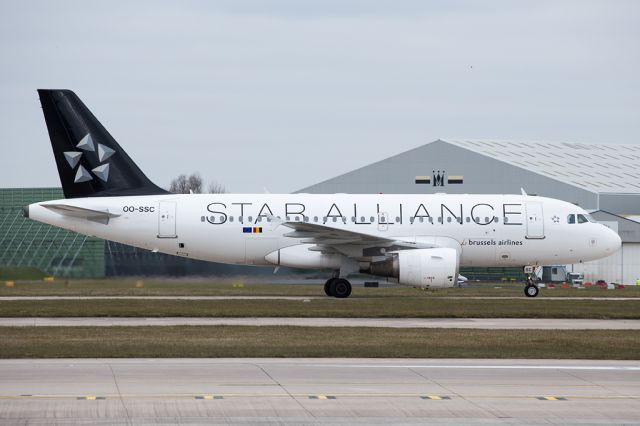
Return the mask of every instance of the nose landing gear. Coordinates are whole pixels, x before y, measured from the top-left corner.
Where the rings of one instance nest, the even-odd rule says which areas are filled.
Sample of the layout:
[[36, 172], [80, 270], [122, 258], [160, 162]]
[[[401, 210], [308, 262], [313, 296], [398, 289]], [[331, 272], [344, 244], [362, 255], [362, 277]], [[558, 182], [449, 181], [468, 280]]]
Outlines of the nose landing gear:
[[538, 287], [535, 285], [533, 285], [527, 284], [524, 289], [524, 292], [527, 297], [535, 297], [538, 295], [539, 291]]
[[535, 273], [534, 268], [530, 266], [525, 266], [524, 270], [527, 275], [526, 286], [525, 284], [524, 292], [526, 297], [535, 297], [539, 294], [539, 289], [537, 285], [537, 276]]

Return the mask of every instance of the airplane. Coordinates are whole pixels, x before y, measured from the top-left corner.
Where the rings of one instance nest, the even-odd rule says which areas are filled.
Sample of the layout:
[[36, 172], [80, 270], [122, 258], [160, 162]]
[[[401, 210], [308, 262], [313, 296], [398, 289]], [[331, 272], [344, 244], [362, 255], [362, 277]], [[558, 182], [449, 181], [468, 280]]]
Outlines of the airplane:
[[[564, 201], [522, 193], [517, 195], [484, 194], [173, 194], [150, 181], [74, 92], [67, 90], [41, 90], [39, 95], [65, 199], [33, 203], [23, 208], [23, 215], [34, 220], [80, 233], [172, 255], [230, 264], [331, 270], [324, 289], [327, 296], [345, 298], [351, 294], [352, 286], [347, 277], [355, 273], [384, 277], [398, 284], [426, 289], [453, 287], [458, 283], [460, 267], [523, 267], [526, 273], [541, 265], [571, 264], [593, 260], [611, 255], [621, 247], [621, 240], [617, 233], [594, 221], [584, 209]], [[525, 296], [535, 297], [539, 290], [534, 277], [525, 284]]]

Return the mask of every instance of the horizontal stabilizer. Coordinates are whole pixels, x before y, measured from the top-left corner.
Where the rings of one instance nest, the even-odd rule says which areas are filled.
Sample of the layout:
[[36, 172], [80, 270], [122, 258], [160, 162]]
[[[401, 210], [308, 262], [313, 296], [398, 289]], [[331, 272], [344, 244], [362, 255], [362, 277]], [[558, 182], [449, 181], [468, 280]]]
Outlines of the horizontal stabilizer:
[[110, 218], [120, 217], [120, 214], [110, 212], [105, 208], [90, 208], [80, 207], [63, 204], [41, 204], [41, 206], [62, 215], [71, 217], [84, 219], [104, 224], [108, 224]]

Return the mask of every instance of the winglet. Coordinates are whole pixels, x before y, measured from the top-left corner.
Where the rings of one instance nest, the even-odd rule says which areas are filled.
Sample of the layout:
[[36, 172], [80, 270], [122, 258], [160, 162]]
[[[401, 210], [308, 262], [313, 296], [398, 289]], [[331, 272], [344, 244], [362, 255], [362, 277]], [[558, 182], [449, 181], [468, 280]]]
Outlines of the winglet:
[[521, 194], [526, 197], [527, 195], [528, 197], [528, 195], [524, 189], [525, 188], [521, 188]]

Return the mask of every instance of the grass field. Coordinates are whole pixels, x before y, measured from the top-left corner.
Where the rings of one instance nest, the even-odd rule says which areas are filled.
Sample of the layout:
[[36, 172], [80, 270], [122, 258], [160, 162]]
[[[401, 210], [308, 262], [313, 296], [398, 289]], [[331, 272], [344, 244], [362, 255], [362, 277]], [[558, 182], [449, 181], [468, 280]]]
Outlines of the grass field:
[[[0, 296], [179, 296], [308, 296], [324, 296], [322, 285], [247, 284], [240, 279], [223, 281], [185, 279], [143, 280], [141, 289], [137, 279], [71, 280], [58, 279], [52, 282], [34, 281], [16, 281], [12, 288], [0, 286]], [[386, 298], [390, 296], [414, 298], [463, 297], [523, 297], [523, 283], [493, 283], [474, 284], [467, 288], [457, 288], [423, 291], [407, 287], [366, 288], [355, 286], [351, 298]], [[629, 286], [624, 289], [616, 290], [608, 290], [600, 288], [570, 289], [557, 288], [553, 289], [541, 289], [539, 297], [640, 297], [640, 287]]]
[[546, 358], [569, 359], [640, 359], [640, 331], [558, 331], [542, 330], [530, 331], [496, 330], [348, 328], [284, 327], [247, 327], [229, 326], [211, 327], [178, 327], [30, 327], [22, 328], [0, 327], [1, 358], [120, 357], [358, 357], [443, 358]]
[[[230, 282], [212, 282], [208, 280], [144, 280], [104, 280], [59, 280], [51, 282], [16, 282], [13, 287], [0, 287], [0, 317], [65, 316], [147, 316], [151, 317], [174, 316], [206, 316], [229, 317], [257, 316], [324, 317], [435, 317], [458, 318], [472, 317], [481, 318], [582, 318], [633, 319], [640, 318], [640, 300], [553, 300], [548, 297], [640, 297], [640, 288], [632, 287], [619, 290], [604, 290], [600, 288], [576, 289], [542, 289], [539, 297], [534, 299], [509, 299], [522, 296], [522, 285], [515, 283], [489, 283], [466, 288], [454, 288], [430, 291], [422, 291], [407, 287], [373, 288], [355, 287], [351, 298], [341, 300], [324, 296], [322, 285], [245, 284], [238, 280]], [[310, 297], [307, 301], [299, 300], [135, 300], [42, 300], [10, 301], [2, 300], [2, 296], [94, 296], [98, 297], [123, 296], [293, 296]], [[474, 299], [474, 297], [504, 297], [504, 299]]]
[[571, 318], [640, 319], [640, 300], [563, 300], [527, 299], [458, 299], [395, 297], [391, 296], [384, 298], [337, 299], [330, 298], [299, 300], [236, 300], [121, 300], [113, 299], [0, 301], [0, 317], [76, 317], [99, 316], [122, 317], [334, 317], [467, 318]]

